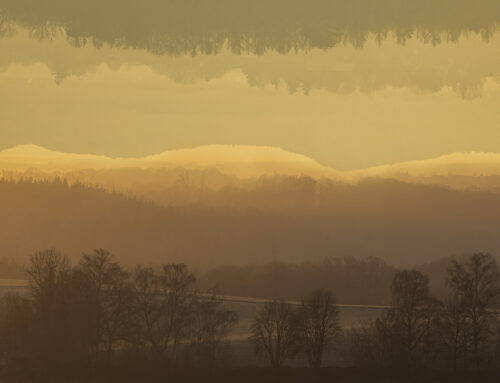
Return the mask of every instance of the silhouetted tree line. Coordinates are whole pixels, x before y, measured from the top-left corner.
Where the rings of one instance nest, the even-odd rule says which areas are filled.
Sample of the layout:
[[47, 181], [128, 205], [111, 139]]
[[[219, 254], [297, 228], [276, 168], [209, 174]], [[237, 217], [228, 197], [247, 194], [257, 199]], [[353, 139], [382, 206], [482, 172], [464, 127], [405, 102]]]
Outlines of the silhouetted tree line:
[[[92, 254], [83, 254], [76, 265], [72, 265], [69, 258], [50, 248], [32, 255], [26, 270], [29, 281], [28, 294], [8, 293], [1, 298], [2, 309], [0, 317], [0, 350], [3, 372], [8, 379], [49, 380], [55, 377], [85, 376], [90, 377], [103, 369], [126, 363], [136, 364], [140, 361], [149, 368], [169, 370], [190, 367], [212, 370], [228, 360], [227, 335], [238, 320], [237, 313], [226, 308], [213, 289], [202, 292], [195, 287], [196, 279], [185, 264], [167, 264], [158, 268], [139, 266], [130, 271], [121, 266], [106, 249], [96, 249]], [[292, 310], [288, 303], [275, 301], [266, 304], [255, 318], [252, 338], [258, 352], [262, 352], [273, 367], [281, 367], [288, 357], [301, 353], [307, 357], [311, 367], [321, 368], [323, 351], [339, 332], [339, 313], [330, 292], [318, 290], [303, 300], [298, 310]]]
[[[366, 305], [391, 305], [391, 294], [390, 287], [395, 274], [402, 270], [400, 266], [392, 265], [377, 257], [360, 258], [352, 257], [330, 257], [320, 261], [296, 263], [286, 262], [274, 262], [241, 266], [230, 265], [213, 268], [203, 272], [197, 272], [197, 283], [200, 288], [206, 288], [215, 285], [229, 295], [270, 299], [282, 298], [293, 301], [300, 300], [304, 291], [311, 291], [318, 288], [335, 292], [335, 297], [339, 303]], [[460, 262], [465, 262], [470, 255], [465, 254], [457, 257], [445, 257], [429, 262], [415, 265], [414, 269], [429, 277], [429, 289], [431, 294], [441, 300], [446, 300], [449, 294], [449, 285], [447, 281], [449, 265], [455, 259]], [[494, 257], [497, 262], [500, 257]]]
[[[428, 370], [462, 371], [498, 368], [500, 363], [500, 270], [495, 259], [488, 253], [476, 253], [462, 261], [453, 260], [449, 265], [447, 273], [448, 298], [441, 301], [430, 294], [428, 277], [416, 270], [402, 270], [395, 273], [391, 286], [391, 306], [379, 319], [346, 332], [350, 339], [350, 352], [353, 364], [359, 368], [374, 368], [417, 373]], [[298, 308], [284, 301], [274, 301], [267, 304], [258, 313], [253, 323], [251, 339], [255, 342], [256, 350], [266, 356], [269, 363], [276, 368], [282, 366], [299, 352], [306, 352], [310, 367], [321, 368], [324, 350], [340, 335], [339, 312], [330, 292], [317, 291], [302, 301]]]
[[[128, 271], [107, 251], [99, 248], [90, 254], [83, 254], [76, 265], [71, 265], [69, 258], [52, 249], [33, 254], [26, 270], [29, 280], [29, 294], [10, 293], [3, 296], [0, 320], [0, 348], [3, 375], [10, 381], [49, 381], [55, 377], [85, 377], [90, 380], [93, 375], [116, 368], [127, 371], [130, 366], [141, 366], [148, 371], [187, 371], [193, 368], [204, 368], [207, 373], [231, 367], [227, 346], [229, 333], [238, 320], [236, 312], [227, 308], [214, 290], [200, 291], [195, 288], [196, 279], [184, 264], [167, 264], [158, 268], [140, 266]], [[399, 270], [394, 275], [390, 289], [391, 307], [376, 320], [348, 330], [340, 328], [340, 311], [330, 290], [314, 290], [297, 304], [281, 300], [268, 301], [254, 315], [249, 340], [268, 365], [279, 370], [300, 354], [312, 369], [318, 370], [323, 366], [325, 351], [347, 337], [350, 341], [348, 349], [343, 346], [355, 367], [417, 372], [431, 369], [445, 371], [494, 369], [500, 365], [500, 270], [495, 259], [488, 253], [476, 253], [469, 257], [451, 261], [447, 271], [448, 298], [439, 300], [430, 294], [428, 277], [418, 270]]]
[[258, 311], [252, 325], [252, 334], [250, 338], [254, 342], [256, 352], [265, 356], [272, 367], [278, 368], [283, 366], [287, 360], [301, 353], [307, 357], [309, 367], [317, 369], [322, 366], [325, 349], [333, 343], [340, 333], [340, 326], [339, 321], [340, 313], [335, 303], [332, 293], [324, 290], [316, 290], [302, 300], [298, 309], [283, 300], [275, 300], [265, 304], [263, 308]]
[[[335, 292], [335, 297], [339, 303], [385, 305], [390, 305], [390, 295], [389, 288], [393, 277], [398, 270], [395, 266], [389, 265], [381, 259], [376, 257], [370, 257], [363, 259], [358, 259], [354, 257], [330, 257], [318, 262], [309, 262], [297, 263], [277, 262], [240, 266], [229, 265], [213, 268], [204, 272], [197, 272], [197, 283], [202, 289], [215, 285], [229, 295], [270, 299], [284, 299], [294, 301], [300, 300], [306, 291], [312, 291], [318, 288]], [[429, 272], [433, 268], [428, 266]]]
[[283, 53], [314, 48], [326, 49], [346, 42], [360, 48], [371, 33], [382, 41], [392, 31], [401, 43], [416, 33], [424, 42], [436, 44], [443, 40], [455, 41], [463, 34], [474, 32], [480, 34], [486, 39], [493, 34], [500, 19], [500, 7], [496, 0], [483, 0], [480, 6], [476, 6], [469, 0], [422, 0], [418, 1], [400, 0], [353, 0], [349, 1], [299, 0], [245, 1], [217, 0], [208, 1], [192, 0], [146, 0], [139, 5], [134, 0], [108, 0], [104, 2], [96, 0], [76, 1], [68, 8], [60, 0], [40, 1], [28, 0], [1, 0], [0, 5], [0, 20], [5, 19], [4, 24], [15, 23], [31, 29], [35, 37], [50, 38], [56, 28], [63, 28], [75, 46], [83, 46], [89, 42], [100, 48], [105, 44], [125, 48], [144, 49], [156, 54], [216, 54], [226, 46], [235, 54], [246, 52], [260, 54], [272, 50]]
[[360, 366], [381, 366], [393, 369], [406, 369], [410, 372], [425, 368], [463, 370], [491, 368], [500, 366], [500, 273], [497, 261], [488, 253], [477, 253], [462, 261], [452, 261], [447, 273], [448, 297], [441, 301], [429, 294], [429, 278], [417, 270], [405, 270], [397, 272], [393, 279], [391, 288], [392, 306], [383, 316], [367, 326], [352, 331], [352, 353], [354, 362]]
[[[182, 262], [207, 269], [227, 264], [238, 265], [267, 262], [272, 260], [299, 263], [304, 261], [317, 262], [325, 258], [355, 255], [358, 259], [377, 256], [393, 264], [411, 264], [416, 260], [428, 262], [448, 254], [460, 254], [464, 249], [485, 248], [496, 254], [500, 254], [500, 238], [494, 234], [500, 229], [500, 194], [486, 191], [457, 191], [435, 186], [409, 184], [392, 180], [367, 180], [354, 185], [300, 177], [278, 177], [265, 177], [247, 188], [222, 189], [217, 193], [216, 203], [203, 203], [165, 207], [77, 183], [42, 181], [18, 181], [0, 180], [0, 201], [4, 201], [0, 218], [0, 232], [8, 233], [0, 242], [0, 255], [20, 260], [36, 250], [54, 246], [69, 254], [76, 254], [82, 249], [92, 249], [98, 244], [118, 254], [127, 267], [136, 263], [138, 250], [144, 263], [160, 263], [166, 256], [172, 262]], [[301, 291], [293, 299], [303, 296]], [[336, 286], [318, 286], [330, 289]]]
[[39, 252], [32, 256], [26, 271], [29, 277], [29, 294], [8, 294], [3, 297], [0, 327], [0, 346], [6, 369], [19, 369], [18, 373], [29, 371], [34, 374], [28, 379], [38, 379], [78, 372], [85, 376], [104, 366], [111, 366], [117, 357], [121, 361], [132, 358], [173, 367], [183, 363], [214, 367], [223, 350], [223, 344], [229, 330], [237, 321], [236, 313], [223, 307], [214, 291], [201, 293], [194, 288], [195, 278], [184, 264], [168, 264], [157, 270], [140, 265], [130, 272], [113, 260], [112, 254], [105, 250], [99, 249], [90, 254], [83, 254], [77, 265], [72, 266], [68, 258], [53, 250]]

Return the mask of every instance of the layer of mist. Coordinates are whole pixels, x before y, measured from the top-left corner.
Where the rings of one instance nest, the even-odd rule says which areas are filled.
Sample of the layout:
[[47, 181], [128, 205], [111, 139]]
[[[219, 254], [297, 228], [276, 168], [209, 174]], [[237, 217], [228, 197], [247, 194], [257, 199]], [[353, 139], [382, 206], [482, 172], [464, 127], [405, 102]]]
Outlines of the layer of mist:
[[[500, 153], [456, 153], [426, 160], [406, 162], [352, 171], [340, 171], [322, 165], [306, 156], [271, 147], [217, 145], [170, 151], [141, 158], [113, 158], [102, 156], [55, 152], [31, 144], [0, 151], [0, 169], [2, 177], [13, 180], [28, 179], [40, 181], [62, 179], [70, 184], [79, 183], [101, 187], [109, 191], [119, 191], [129, 196], [152, 201], [163, 206], [176, 205], [203, 204], [209, 206], [225, 205], [228, 193], [239, 194], [253, 192], [278, 179], [283, 180], [289, 176], [307, 178], [316, 194], [333, 182], [354, 184], [368, 178], [393, 179], [409, 183], [437, 185], [459, 190], [478, 189], [498, 192], [500, 188]], [[249, 202], [241, 200], [245, 207]], [[256, 202], [249, 205], [256, 206]]]

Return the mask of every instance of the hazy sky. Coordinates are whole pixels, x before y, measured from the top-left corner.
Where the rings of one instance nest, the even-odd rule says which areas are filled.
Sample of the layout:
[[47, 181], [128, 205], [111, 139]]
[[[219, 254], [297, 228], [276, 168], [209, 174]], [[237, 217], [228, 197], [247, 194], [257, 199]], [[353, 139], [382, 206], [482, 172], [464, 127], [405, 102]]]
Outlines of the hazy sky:
[[[279, 29], [252, 30], [251, 53], [234, 51], [234, 41], [243, 38], [231, 28], [225, 35], [230, 41], [224, 49], [218, 38], [203, 42], [203, 28], [194, 36], [185, 37], [183, 30], [159, 30], [157, 39], [153, 28], [149, 35], [138, 35], [139, 27], [122, 31], [119, 17], [106, 25], [104, 15], [94, 16], [90, 12], [81, 18], [89, 23], [64, 23], [69, 16], [55, 12], [56, 8], [29, 12], [17, 9], [14, 1], [0, 0], [0, 149], [20, 144], [35, 143], [55, 150], [118, 156], [140, 156], [178, 148], [209, 144], [238, 144], [277, 146], [312, 157], [323, 164], [342, 169], [350, 169], [437, 156], [457, 151], [500, 151], [500, 34], [491, 32], [498, 26], [495, 12], [490, 19], [481, 19], [481, 26], [468, 25], [461, 14], [439, 24], [425, 24], [419, 29], [407, 21], [418, 33], [408, 35], [401, 41], [405, 25], [391, 25], [391, 19], [371, 25], [361, 32], [345, 25], [339, 42], [330, 36], [319, 39], [315, 30], [309, 34], [280, 34]], [[205, 26], [214, 36], [220, 36], [225, 20]], [[387, 35], [380, 44], [374, 33]], [[200, 51], [194, 56], [188, 51], [194, 46]], [[40, 27], [47, 19], [54, 28]], [[357, 31], [363, 36], [362, 43], [356, 43]], [[298, 49], [284, 49], [294, 41]], [[217, 53], [208, 55], [200, 53], [203, 49]], [[263, 39], [267, 34], [275, 40]]]

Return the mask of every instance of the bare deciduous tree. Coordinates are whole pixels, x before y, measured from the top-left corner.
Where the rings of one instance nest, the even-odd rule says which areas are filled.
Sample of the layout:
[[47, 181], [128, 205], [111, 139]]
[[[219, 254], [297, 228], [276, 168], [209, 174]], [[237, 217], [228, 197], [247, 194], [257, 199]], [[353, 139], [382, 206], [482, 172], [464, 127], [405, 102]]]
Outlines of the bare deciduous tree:
[[455, 298], [460, 305], [462, 310], [466, 313], [466, 318], [470, 323], [472, 349], [474, 361], [477, 368], [481, 365], [481, 350], [487, 340], [490, 321], [492, 317], [489, 310], [500, 295], [500, 271], [497, 262], [490, 254], [484, 253], [474, 253], [467, 261], [463, 262], [453, 261], [451, 266], [448, 271], [448, 282], [452, 289]]
[[162, 323], [163, 319], [162, 304], [159, 297], [159, 280], [153, 269], [149, 267], [138, 266], [134, 272], [134, 285], [135, 303], [134, 311], [136, 320], [139, 324], [139, 329], [138, 340], [142, 342], [154, 352], [158, 355], [163, 355], [164, 351], [162, 332]]
[[185, 264], [168, 264], [163, 266], [163, 272], [160, 276], [160, 286], [163, 304], [162, 308], [165, 315], [165, 325], [164, 329], [165, 343], [167, 347], [171, 344], [170, 351], [171, 357], [175, 359], [178, 344], [182, 340], [188, 337], [189, 328], [193, 318], [194, 309], [193, 300], [196, 296], [194, 289], [194, 285], [196, 280], [193, 274], [191, 274]]
[[73, 285], [73, 272], [69, 259], [54, 249], [49, 249], [44, 251], [38, 252], [31, 257], [29, 265], [26, 271], [28, 275], [31, 295], [31, 303], [35, 320], [32, 322], [33, 330], [33, 352], [43, 362], [44, 368], [49, 369], [55, 368], [58, 363], [70, 364], [76, 360], [82, 358], [85, 350], [82, 340], [86, 334], [77, 332], [81, 324], [75, 297], [80, 290]]
[[278, 368], [282, 366], [287, 359], [293, 356], [295, 352], [296, 338], [295, 314], [291, 305], [286, 302], [277, 300], [266, 303], [263, 308], [259, 310], [252, 325], [252, 336], [249, 338], [254, 342], [255, 348], [257, 353], [266, 355], [272, 367]]
[[219, 352], [219, 348], [222, 342], [227, 336], [229, 331], [236, 323], [238, 319], [237, 314], [235, 311], [225, 309], [223, 305], [223, 301], [218, 298], [215, 291], [211, 291], [208, 296], [200, 297], [196, 305], [193, 327], [193, 341], [198, 351], [202, 356], [211, 368], [215, 366]]
[[81, 259], [76, 271], [80, 279], [88, 309], [88, 323], [90, 335], [89, 342], [94, 361], [98, 359], [102, 347], [105, 351], [109, 362], [114, 344], [119, 341], [128, 338], [126, 333], [130, 326], [131, 313], [132, 290], [128, 274], [119, 263], [113, 261], [113, 257], [107, 250], [97, 249], [91, 254], [84, 254]]
[[453, 370], [457, 370], [460, 360], [462, 360], [462, 364], [466, 367], [467, 352], [469, 348], [470, 338], [470, 323], [467, 318], [467, 313], [459, 300], [452, 296], [446, 303], [441, 318], [441, 335], [440, 339], [443, 343], [451, 359]]
[[188, 337], [190, 328], [193, 320], [194, 307], [193, 303], [196, 296], [194, 289], [195, 278], [188, 270], [187, 266], [183, 264], [166, 264], [160, 274], [156, 274], [152, 268], [137, 267], [134, 276], [134, 286], [136, 298], [136, 308], [140, 324], [144, 330], [144, 341], [158, 357], [162, 358], [166, 357], [175, 358], [177, 346], [182, 339]]
[[324, 351], [327, 346], [331, 344], [334, 339], [340, 332], [340, 327], [339, 323], [340, 315], [339, 310], [335, 303], [332, 293], [328, 291], [318, 290], [313, 292], [303, 300], [297, 314], [297, 329], [300, 351], [306, 353], [310, 367], [316, 368], [320, 368], [322, 364]]
[[438, 319], [439, 307], [439, 302], [430, 296], [427, 277], [421, 273], [415, 270], [404, 270], [397, 273], [394, 277], [391, 288], [393, 308], [389, 311], [387, 319], [392, 329], [391, 333], [399, 339], [403, 354], [406, 358], [406, 362], [410, 368], [418, 361], [425, 362], [428, 356], [429, 347], [428, 340], [433, 327]]
[[57, 295], [63, 293], [71, 274], [71, 267], [69, 259], [54, 249], [50, 249], [35, 253], [30, 259], [29, 267], [26, 269], [29, 279], [31, 294], [39, 306], [38, 308], [43, 314], [51, 310], [57, 299]]

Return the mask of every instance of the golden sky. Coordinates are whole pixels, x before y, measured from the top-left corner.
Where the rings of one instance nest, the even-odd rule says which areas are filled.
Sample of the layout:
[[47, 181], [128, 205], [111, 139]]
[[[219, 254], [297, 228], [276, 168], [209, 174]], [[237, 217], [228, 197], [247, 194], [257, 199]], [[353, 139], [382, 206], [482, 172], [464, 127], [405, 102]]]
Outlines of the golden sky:
[[[109, 23], [109, 31], [96, 28], [105, 24], [89, 24], [85, 44], [75, 42], [74, 36], [81, 32], [66, 28], [42, 29], [24, 13], [14, 9], [16, 2], [1, 0], [0, 4], [13, 14], [13, 26], [0, 32], [0, 150], [22, 144], [35, 144], [59, 151], [117, 156], [143, 156], [173, 149], [213, 144], [274, 146], [305, 155], [325, 165], [344, 170], [429, 158], [454, 152], [500, 152], [500, 34], [491, 32], [497, 25], [491, 22], [488, 36], [470, 31], [432, 44], [422, 31], [406, 38], [404, 44], [397, 41], [400, 35], [389, 30], [382, 42], [367, 31], [363, 44], [355, 45], [352, 30], [340, 44], [328, 42], [326, 50], [317, 42], [304, 49], [279, 52], [280, 40], [271, 41], [271, 48], [264, 51], [235, 53], [234, 49], [219, 47], [216, 54], [166, 53], [135, 34], [123, 34], [123, 41], [111, 35], [113, 23]], [[440, 27], [452, 34], [451, 22]]]

